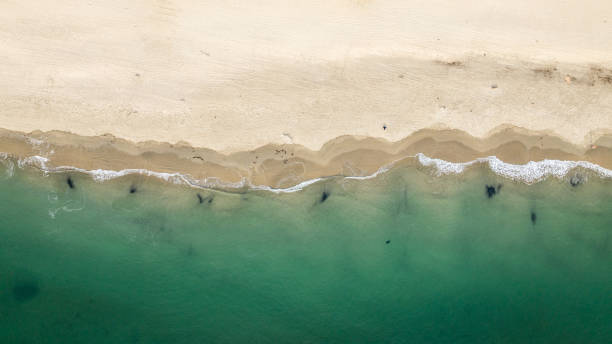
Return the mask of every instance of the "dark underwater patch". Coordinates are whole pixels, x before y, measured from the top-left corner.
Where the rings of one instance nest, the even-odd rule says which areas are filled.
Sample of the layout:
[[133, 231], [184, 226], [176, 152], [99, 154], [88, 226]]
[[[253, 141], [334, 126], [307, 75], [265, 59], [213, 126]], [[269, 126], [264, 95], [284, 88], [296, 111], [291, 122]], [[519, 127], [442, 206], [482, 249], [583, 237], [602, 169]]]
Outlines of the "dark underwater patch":
[[537, 220], [537, 216], [535, 212], [533, 211], [532, 210], [530, 218], [532, 223], [533, 224], [535, 225]]
[[212, 203], [213, 199], [213, 198], [212, 194], [211, 196], [204, 197], [200, 194], [199, 193], [197, 194], [198, 202], [201, 204], [205, 202], [210, 203], [208, 204]]
[[131, 185], [133, 186], [130, 186], [129, 191], [130, 194], [133, 194], [137, 192], [137, 187], [135, 185]]
[[390, 244], [391, 241], [390, 240], [386, 240], [385, 242], [386, 244]]
[[569, 182], [572, 187], [576, 187], [584, 183], [584, 178], [581, 174], [577, 173], [571, 177]]
[[38, 283], [35, 281], [22, 281], [17, 283], [13, 288], [13, 296], [15, 300], [19, 302], [23, 302], [28, 301], [34, 298], [39, 294], [40, 290]]
[[325, 202], [328, 198], [329, 197], [329, 193], [325, 191], [323, 191], [323, 192], [320, 199], [320, 203], [321, 203]]
[[503, 185], [502, 184], [498, 184], [497, 187], [493, 185], [487, 185], [489, 184], [485, 185], [486, 195], [487, 193], [488, 198], [491, 198], [500, 192]]
[[70, 189], [74, 189], [75, 187], [74, 183], [71, 177], [69, 175], [66, 180], [66, 182]]
[[496, 193], [496, 190], [494, 186], [489, 185], [485, 185], [486, 191], [486, 195], [487, 193], [488, 198], [492, 198]]

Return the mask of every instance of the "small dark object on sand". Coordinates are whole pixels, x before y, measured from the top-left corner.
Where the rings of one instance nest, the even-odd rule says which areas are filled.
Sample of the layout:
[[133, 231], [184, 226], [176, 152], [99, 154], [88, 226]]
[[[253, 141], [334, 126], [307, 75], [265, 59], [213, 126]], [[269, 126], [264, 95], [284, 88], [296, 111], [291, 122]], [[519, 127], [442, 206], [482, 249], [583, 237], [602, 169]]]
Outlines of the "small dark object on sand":
[[70, 189], [74, 189], [74, 183], [70, 176], [69, 175], [66, 181]]
[[537, 217], [536, 213], [532, 211], [531, 214], [531, 220], [532, 224], [536, 225], [534, 224], [536, 224]]

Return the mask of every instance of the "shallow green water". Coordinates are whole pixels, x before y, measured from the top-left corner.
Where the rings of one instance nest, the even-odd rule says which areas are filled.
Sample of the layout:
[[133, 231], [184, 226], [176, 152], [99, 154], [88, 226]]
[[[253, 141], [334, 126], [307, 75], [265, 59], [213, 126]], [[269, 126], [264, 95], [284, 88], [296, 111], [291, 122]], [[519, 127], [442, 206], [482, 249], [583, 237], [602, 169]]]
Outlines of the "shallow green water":
[[[240, 194], [200, 191], [203, 202], [198, 202], [197, 191], [136, 176], [99, 184], [84, 176], [71, 174], [75, 189], [68, 188], [65, 174], [42, 175], [33, 171], [17, 170], [15, 176], [0, 181], [0, 343], [250, 343], [391, 342], [399, 343], [550, 342], [599, 343], [612, 342], [612, 183], [594, 178], [578, 188], [554, 179], [529, 186], [507, 181], [478, 168], [460, 176], [436, 177], [407, 165], [370, 181], [352, 181], [337, 179], [319, 183], [297, 193], [277, 195], [263, 191]], [[486, 184], [504, 184], [500, 192], [489, 199], [484, 191]], [[321, 204], [323, 190], [330, 196]]]

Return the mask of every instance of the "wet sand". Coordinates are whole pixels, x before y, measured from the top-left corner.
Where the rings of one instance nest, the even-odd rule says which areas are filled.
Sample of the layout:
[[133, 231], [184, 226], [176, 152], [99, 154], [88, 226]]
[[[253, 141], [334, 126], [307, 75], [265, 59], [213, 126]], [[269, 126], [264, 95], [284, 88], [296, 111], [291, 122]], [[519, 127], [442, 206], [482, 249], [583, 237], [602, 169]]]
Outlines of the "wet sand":
[[252, 150], [268, 144], [298, 144], [316, 152], [328, 142], [346, 134], [399, 141], [423, 129], [456, 129], [482, 139], [498, 131], [500, 126], [520, 127], [557, 137], [585, 148], [612, 131], [612, 5], [606, 2], [558, 1], [453, 1], [316, 1], [288, 6], [279, 0], [251, 3], [217, 4], [192, 1], [134, 1], [128, 5], [111, 2], [89, 4], [68, 0], [31, 4], [16, 2], [0, 4], [0, 34], [5, 53], [0, 58], [0, 128], [24, 132], [61, 130], [84, 136], [112, 135], [135, 142], [153, 141], [204, 147], [226, 154]]
[[105, 170], [142, 169], [159, 172], [186, 174], [197, 180], [207, 180], [212, 183], [228, 184], [246, 181], [253, 185], [262, 185], [278, 188], [291, 187], [304, 181], [327, 176], [364, 176], [373, 174], [382, 167], [400, 159], [422, 153], [429, 157], [452, 162], [467, 162], [481, 157], [494, 156], [507, 163], [518, 164], [547, 159], [591, 162], [612, 170], [612, 137], [604, 136], [586, 149], [564, 141], [556, 137], [515, 128], [505, 128], [485, 139], [478, 139], [458, 130], [422, 130], [400, 141], [390, 142], [383, 139], [343, 136], [326, 143], [320, 150], [314, 151], [300, 145], [291, 144], [262, 146], [252, 150], [225, 154], [210, 149], [181, 144], [151, 142], [135, 143], [108, 135], [97, 137], [86, 137], [60, 132], [37, 132], [26, 134], [4, 130], [0, 131], [0, 146], [3, 152], [20, 159], [32, 156], [48, 157], [48, 167], [68, 166], [89, 170], [101, 169]]
[[611, 168], [612, 126], [612, 4], [598, 1], [585, 7], [582, 1], [572, 0], [560, 4], [553, 0], [502, 2], [496, 0], [441, 2], [384, 1], [317, 1], [289, 6], [277, 0], [254, 3], [216, 4], [186, 0], [178, 1], [85, 4], [69, 0], [3, 4], [0, 10], [0, 37], [6, 53], [0, 59], [0, 138], [0, 151], [22, 157], [36, 155], [50, 158], [50, 166], [72, 166], [87, 169], [119, 170], [128, 168], [187, 173], [197, 179], [218, 178], [226, 182], [249, 181], [254, 184], [281, 187], [328, 175], [366, 175], [395, 160], [418, 153], [460, 163], [491, 154], [510, 164], [546, 159], [585, 160]]

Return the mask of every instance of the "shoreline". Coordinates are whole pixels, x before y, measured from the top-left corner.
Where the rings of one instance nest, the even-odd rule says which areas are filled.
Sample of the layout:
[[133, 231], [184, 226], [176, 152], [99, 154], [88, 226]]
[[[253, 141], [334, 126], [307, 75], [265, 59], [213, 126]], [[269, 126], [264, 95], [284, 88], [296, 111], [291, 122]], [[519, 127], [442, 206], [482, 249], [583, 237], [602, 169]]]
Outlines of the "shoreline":
[[279, 0], [251, 3], [206, 3], [188, 0], [165, 3], [135, 2], [119, 8], [112, 2], [76, 5], [70, 0], [30, 4], [17, 2], [0, 5], [0, 16], [6, 19], [0, 29], [6, 52], [0, 65], [0, 149], [18, 157], [40, 156], [50, 159], [49, 166], [73, 166], [80, 169], [117, 171], [132, 169], [190, 175], [195, 181], [213, 177], [226, 182], [285, 188], [326, 175], [367, 176], [395, 160], [420, 153], [432, 158], [460, 164], [492, 155], [511, 165], [543, 160], [586, 161], [612, 170], [612, 51], [608, 44], [612, 39], [611, 3], [600, 3], [585, 7], [581, 1], [571, 0], [560, 6], [553, 2], [518, 2], [480, 1], [477, 6], [464, 0], [450, 3], [398, 1], [318, 1], [288, 6]]
[[292, 192], [323, 179], [338, 177], [353, 179], [368, 179], [386, 171], [397, 162], [412, 158], [423, 166], [433, 166], [441, 173], [459, 173], [468, 166], [487, 163], [496, 174], [528, 183], [536, 182], [551, 175], [561, 178], [576, 166], [592, 170], [601, 176], [612, 176], [612, 137], [604, 136], [589, 148], [578, 147], [553, 136], [547, 136], [517, 128], [506, 127], [485, 139], [478, 139], [457, 130], [422, 130], [397, 142], [389, 142], [381, 139], [344, 136], [325, 143], [320, 151], [313, 151], [298, 145], [266, 145], [250, 151], [223, 154], [210, 149], [156, 142], [135, 143], [110, 136], [87, 137], [58, 132], [24, 134], [0, 129], [0, 151], [27, 165], [32, 164], [49, 171], [72, 171], [90, 174], [97, 180], [111, 179], [129, 174], [141, 174], [198, 187], [225, 189], [239, 189], [266, 190], [276, 192]]
[[134, 2], [118, 11], [115, 3], [107, 2], [77, 6], [69, 0], [39, 2], [36, 6], [18, 2], [2, 4], [0, 14], [7, 24], [0, 27], [6, 52], [0, 65], [0, 118], [1, 127], [21, 132], [62, 130], [85, 136], [112, 135], [136, 142], [150, 140], [202, 147], [229, 154], [271, 144], [296, 143], [316, 152], [331, 140], [346, 135], [383, 138], [395, 142], [426, 128], [461, 130], [483, 140], [506, 124], [546, 133], [576, 145], [590, 145], [603, 135], [612, 135], [612, 31], [612, 4], [601, 2], [586, 6], [578, 0], [565, 1], [562, 7], [551, 0], [543, 2], [501, 2], [497, 0], [482, 0], [477, 6], [465, 0], [448, 3], [391, 0], [382, 2], [355, 0], [309, 2], [290, 5], [278, 0], [250, 3], [211, 3], [186, 0], [167, 3]]
[[[0, 93], [0, 119], [5, 129], [24, 132], [42, 132], [66, 131], [83, 136], [103, 136], [109, 133], [118, 138], [136, 142], [155, 141], [209, 148], [227, 155], [270, 144], [299, 144], [311, 150], [321, 150], [326, 143], [347, 135], [398, 141], [424, 130], [459, 130], [484, 141], [504, 127], [528, 129], [547, 136], [555, 136], [576, 146], [589, 146], [602, 137], [612, 135], [612, 65], [606, 62], [574, 64], [552, 60], [543, 63], [484, 53], [485, 56], [473, 54], [452, 58], [419, 59], [412, 56], [373, 56], [334, 62], [300, 63], [272, 60], [248, 70], [229, 68], [220, 74], [221, 81], [201, 82], [198, 87], [206, 91], [191, 91], [174, 99], [159, 95], [165, 88], [144, 89], [133, 81], [121, 90], [126, 93], [101, 96], [81, 87], [88, 80], [81, 80], [71, 88], [44, 85], [34, 89], [18, 80], [13, 88], [7, 82]], [[179, 90], [194, 87], [171, 81]], [[131, 94], [129, 101], [122, 99]], [[155, 84], [164, 80], [149, 81]]]

